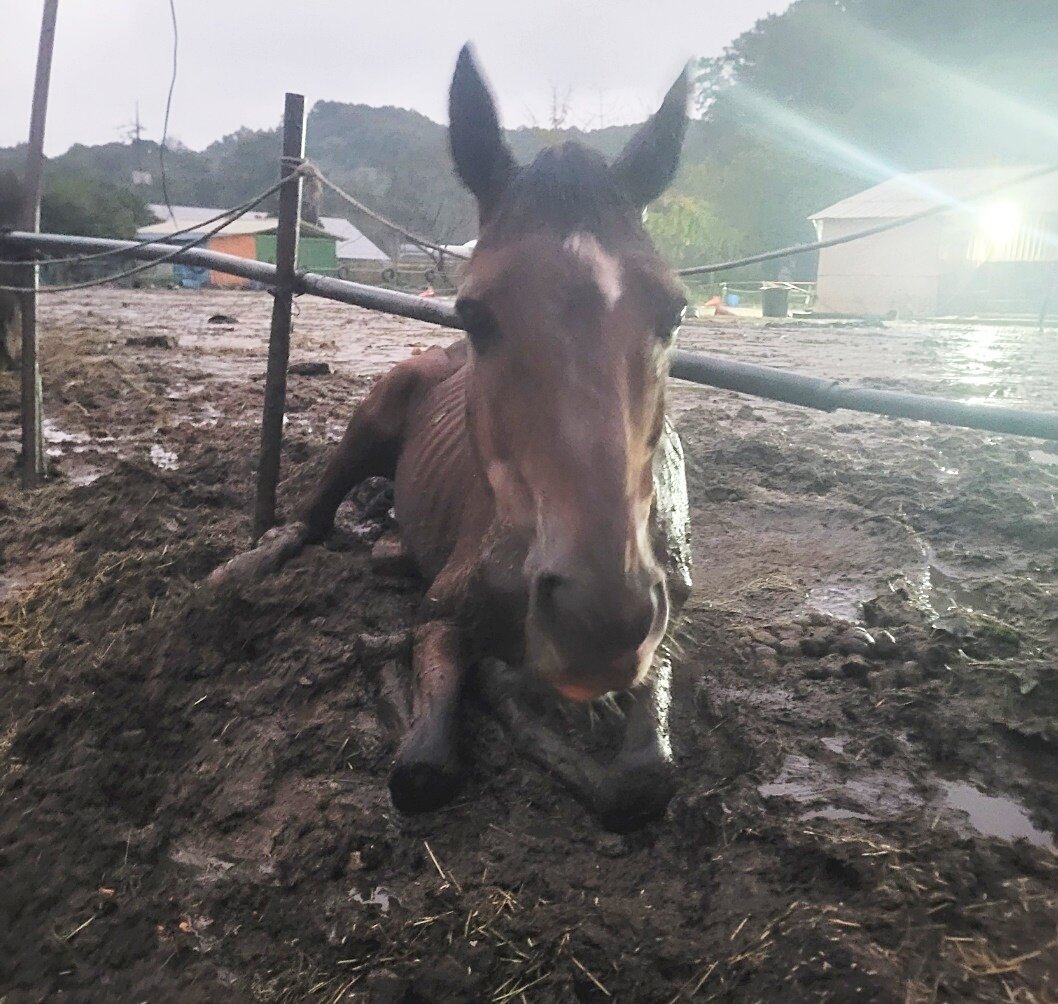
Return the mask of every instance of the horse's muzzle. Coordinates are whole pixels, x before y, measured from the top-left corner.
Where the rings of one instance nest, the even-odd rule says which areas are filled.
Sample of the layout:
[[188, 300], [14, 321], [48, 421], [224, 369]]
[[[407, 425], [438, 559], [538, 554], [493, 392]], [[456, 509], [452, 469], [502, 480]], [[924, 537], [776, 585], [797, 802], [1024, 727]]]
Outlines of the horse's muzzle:
[[609, 584], [545, 574], [537, 578], [532, 594], [529, 639], [531, 652], [542, 675], [565, 698], [584, 702], [610, 692], [630, 689], [644, 680], [667, 626], [669, 606], [664, 580], [659, 570], [643, 569], [638, 576]]

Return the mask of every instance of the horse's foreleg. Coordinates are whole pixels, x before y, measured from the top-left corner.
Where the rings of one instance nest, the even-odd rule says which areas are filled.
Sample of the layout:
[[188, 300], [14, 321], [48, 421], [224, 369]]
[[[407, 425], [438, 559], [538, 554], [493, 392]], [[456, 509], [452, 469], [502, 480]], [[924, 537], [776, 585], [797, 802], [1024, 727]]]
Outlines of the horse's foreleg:
[[255, 581], [278, 570], [287, 561], [299, 554], [305, 545], [325, 539], [332, 529], [337, 508], [353, 488], [368, 477], [376, 475], [392, 478], [400, 449], [402, 433], [410, 399], [421, 379], [417, 359], [400, 365], [380, 379], [353, 413], [340, 444], [333, 452], [317, 485], [301, 508], [299, 518], [292, 523], [269, 530], [253, 549], [237, 556], [215, 570], [206, 581], [214, 587]]
[[341, 441], [332, 454], [317, 485], [299, 510], [308, 543], [325, 539], [333, 527], [336, 511], [352, 489], [368, 477], [377, 476], [393, 479], [400, 451], [403, 431], [411, 397], [420, 382], [419, 368], [414, 360], [397, 367], [380, 380], [353, 413]]
[[289, 560], [299, 554], [308, 540], [304, 523], [296, 522], [269, 531], [262, 536], [255, 547], [238, 555], [215, 569], [206, 580], [208, 586], [215, 590], [260, 580], [277, 571]]
[[523, 704], [519, 673], [498, 660], [486, 658], [478, 667], [477, 677], [479, 692], [492, 713], [500, 720], [518, 749], [557, 778], [612, 832], [630, 832], [662, 817], [676, 790], [668, 733], [669, 665], [665, 659], [649, 684], [628, 695], [625, 705], [625, 729], [620, 750], [611, 763], [603, 768], [567, 739], [555, 732]]
[[515, 746], [530, 759], [565, 785], [582, 804], [592, 808], [603, 776], [597, 765], [566, 739], [555, 732], [527, 708], [521, 695], [523, 682], [521, 673], [499, 660], [490, 658], [479, 663], [476, 675], [478, 690], [492, 714], [501, 722]]
[[413, 653], [413, 725], [401, 744], [389, 782], [393, 803], [401, 812], [412, 813], [434, 810], [449, 802], [458, 789], [461, 773], [458, 752], [458, 709], [464, 674], [461, 647], [461, 633], [456, 625], [447, 621], [430, 621], [416, 629]]
[[669, 733], [669, 709], [671, 685], [671, 665], [667, 656], [662, 656], [649, 684], [632, 692], [626, 707], [626, 728], [620, 750], [603, 775], [593, 798], [593, 808], [601, 823], [612, 832], [629, 832], [657, 819], [663, 815], [676, 790], [675, 777]]

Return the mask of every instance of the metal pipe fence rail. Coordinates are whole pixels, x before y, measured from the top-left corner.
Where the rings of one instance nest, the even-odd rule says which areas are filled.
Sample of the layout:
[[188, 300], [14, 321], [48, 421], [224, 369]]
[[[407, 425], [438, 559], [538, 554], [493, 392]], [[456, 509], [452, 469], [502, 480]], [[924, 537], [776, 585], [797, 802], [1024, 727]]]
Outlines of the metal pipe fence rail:
[[[963, 403], [943, 398], [849, 386], [841, 382], [678, 349], [673, 353], [670, 372], [672, 377], [732, 391], [829, 412], [840, 409], [933, 422], [1000, 433], [1058, 440], [1058, 414]], [[310, 272], [297, 272], [294, 281], [294, 291], [460, 330], [461, 320], [450, 305], [432, 300]], [[22, 253], [34, 250], [53, 252], [110, 250], [134, 258], [149, 261], [172, 257], [173, 245], [23, 232], [0, 232], [0, 244]], [[277, 282], [275, 265], [196, 248], [178, 252], [179, 260], [274, 286]]]

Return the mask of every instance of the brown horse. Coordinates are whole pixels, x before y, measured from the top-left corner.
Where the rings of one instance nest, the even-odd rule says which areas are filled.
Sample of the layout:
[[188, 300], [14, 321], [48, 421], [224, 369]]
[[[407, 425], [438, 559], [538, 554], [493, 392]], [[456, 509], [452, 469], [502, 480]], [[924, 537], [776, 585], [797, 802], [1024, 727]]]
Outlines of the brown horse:
[[[16, 328], [20, 312], [18, 294], [0, 289], [0, 370], [12, 370], [18, 367], [15, 361]], [[16, 230], [21, 198], [21, 184], [16, 174], [10, 171], [0, 171], [0, 230], [9, 227]], [[26, 279], [19, 267], [0, 265], [0, 285], [23, 285]]]
[[[671, 605], [686, 598], [685, 487], [679, 443], [664, 418], [668, 350], [685, 306], [684, 294], [654, 250], [642, 226], [643, 208], [666, 188], [676, 169], [686, 124], [687, 81], [684, 74], [614, 163], [573, 142], [544, 150], [530, 166], [518, 167], [503, 140], [492, 98], [466, 47], [459, 56], [450, 92], [450, 142], [457, 173], [479, 204], [479, 238], [455, 304], [468, 338], [407, 360], [379, 380], [357, 410], [299, 522], [272, 533], [255, 559], [272, 563], [329, 534], [337, 508], [353, 487], [372, 474], [392, 478], [402, 548], [429, 585], [414, 636], [413, 726], [403, 742], [389, 785], [394, 802], [402, 811], [432, 810], [453, 797], [458, 782], [457, 711], [466, 668], [489, 656], [527, 667], [564, 697], [578, 702], [634, 688], [624, 748], [593, 803], [608, 825], [624, 829], [662, 813], [672, 793], [666, 740], [660, 734], [650, 673], [669, 622]], [[655, 496], [655, 467], [663, 494]]]

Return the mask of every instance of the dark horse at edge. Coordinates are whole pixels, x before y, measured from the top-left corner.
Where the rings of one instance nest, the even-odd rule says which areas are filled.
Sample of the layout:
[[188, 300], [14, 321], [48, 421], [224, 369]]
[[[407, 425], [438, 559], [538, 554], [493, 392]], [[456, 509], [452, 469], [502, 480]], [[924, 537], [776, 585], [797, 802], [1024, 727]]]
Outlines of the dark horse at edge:
[[664, 191], [676, 171], [686, 125], [687, 79], [684, 73], [612, 165], [584, 146], [570, 143], [543, 150], [529, 166], [518, 166], [503, 139], [492, 97], [466, 46], [460, 54], [450, 89], [450, 146], [458, 176], [478, 201], [480, 235], [454, 305], [468, 335], [447, 348], [435, 348], [399, 364], [377, 382], [360, 405], [296, 522], [269, 532], [258, 547], [214, 572], [213, 583], [260, 574], [331, 533], [337, 508], [356, 485], [372, 475], [393, 479], [400, 548], [428, 585], [413, 636], [413, 722], [401, 745], [390, 780], [391, 799], [402, 812], [431, 811], [451, 799], [459, 785], [458, 710], [467, 670], [489, 659], [520, 667], [567, 700], [585, 702], [616, 691], [624, 693], [625, 733], [620, 750], [589, 795], [591, 806], [610, 829], [631, 829], [661, 815], [675, 790], [667, 731], [667, 659], [663, 645], [671, 618], [690, 590], [685, 479], [681, 446], [664, 413], [669, 351], [686, 304], [682, 288], [655, 251], [642, 225], [644, 207]]

